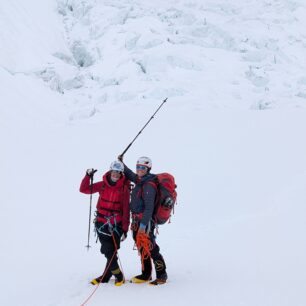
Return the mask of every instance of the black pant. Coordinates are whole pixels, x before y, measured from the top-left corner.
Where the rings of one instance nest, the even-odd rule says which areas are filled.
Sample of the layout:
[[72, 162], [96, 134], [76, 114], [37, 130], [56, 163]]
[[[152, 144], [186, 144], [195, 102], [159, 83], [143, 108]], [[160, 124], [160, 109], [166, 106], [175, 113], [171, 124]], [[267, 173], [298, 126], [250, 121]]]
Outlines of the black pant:
[[[118, 224], [114, 229], [113, 231], [109, 228], [107, 224], [100, 222], [96, 222], [95, 225], [98, 237], [101, 244], [100, 252], [106, 257], [107, 261], [107, 266], [111, 260], [111, 262], [108, 270], [113, 271], [119, 268], [118, 261], [118, 259], [116, 249], [120, 249], [120, 239], [123, 231], [122, 230], [121, 224]], [[113, 254], [116, 253], [115, 255]]]
[[[152, 257], [153, 262], [155, 266], [156, 274], [157, 278], [158, 278], [163, 274], [166, 272], [166, 265], [162, 255], [160, 253], [160, 248], [156, 242], [156, 238], [154, 234], [154, 231], [155, 227], [153, 221], [149, 226], [149, 230], [148, 234], [150, 241], [152, 244], [152, 250], [150, 251], [151, 257], [151, 258], [149, 257], [150, 258], [144, 260], [144, 270], [142, 270], [142, 274], [149, 278], [151, 276], [152, 270], [152, 266], [151, 259]], [[139, 226], [139, 222], [138, 224], [134, 224], [133, 237], [133, 238], [136, 243], [136, 237], [138, 232]], [[146, 231], [148, 228], [147, 226]], [[142, 250], [139, 251], [142, 252]]]

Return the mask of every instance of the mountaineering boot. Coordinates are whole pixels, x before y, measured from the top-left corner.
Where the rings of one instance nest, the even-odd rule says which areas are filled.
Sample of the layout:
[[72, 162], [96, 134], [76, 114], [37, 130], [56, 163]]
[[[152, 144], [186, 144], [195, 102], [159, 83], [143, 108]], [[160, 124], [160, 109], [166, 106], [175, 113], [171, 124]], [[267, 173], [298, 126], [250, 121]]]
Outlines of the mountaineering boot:
[[123, 274], [120, 269], [121, 268], [117, 268], [116, 270], [111, 271], [112, 273], [115, 277], [115, 286], [120, 286], [125, 283], [125, 279]]
[[112, 275], [110, 272], [108, 273], [105, 274], [107, 275], [102, 274], [102, 275], [94, 279], [90, 282], [93, 285], [97, 285], [101, 283], [108, 283]]
[[139, 275], [138, 275], [134, 277], [130, 280], [131, 283], [135, 283], [138, 284], [147, 282], [153, 279], [152, 278], [151, 276], [148, 276], [141, 274]]
[[144, 269], [141, 274], [134, 277], [130, 280], [131, 283], [135, 283], [139, 284], [140, 283], [144, 283], [149, 281], [152, 280], [151, 273], [152, 273], [152, 269], [151, 258], [149, 257], [145, 259], [144, 260]]
[[152, 285], [158, 285], [165, 284], [167, 280], [168, 277], [166, 272], [163, 273], [165, 274], [160, 275], [153, 281], [148, 284]]
[[154, 264], [156, 272], [156, 278], [154, 281], [150, 282], [150, 285], [158, 285], [166, 283], [168, 277], [166, 271], [166, 265], [164, 260], [162, 256], [161, 255], [157, 258], [159, 259], [154, 260]]
[[105, 268], [105, 269], [102, 275], [94, 279], [90, 282], [93, 285], [97, 285], [101, 283], [108, 283], [110, 279], [112, 276], [112, 274], [109, 268], [109, 261], [107, 261]]

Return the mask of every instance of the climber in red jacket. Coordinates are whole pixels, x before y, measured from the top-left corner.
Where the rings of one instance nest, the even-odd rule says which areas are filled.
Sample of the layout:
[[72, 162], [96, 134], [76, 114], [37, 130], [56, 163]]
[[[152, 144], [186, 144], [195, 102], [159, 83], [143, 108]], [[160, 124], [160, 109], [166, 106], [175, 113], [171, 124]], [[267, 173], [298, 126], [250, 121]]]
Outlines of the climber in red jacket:
[[125, 282], [123, 274], [119, 267], [118, 262], [117, 251], [120, 247], [120, 242], [126, 239], [129, 226], [130, 212], [129, 213], [130, 183], [123, 174], [124, 170], [124, 165], [119, 161], [114, 161], [111, 165], [109, 171], [104, 174], [102, 181], [95, 183], [91, 185], [90, 181], [94, 174], [98, 170], [88, 169], [85, 176], [82, 181], [80, 187], [80, 192], [87, 194], [95, 193], [99, 192], [99, 197], [96, 208], [97, 208], [95, 222], [95, 226], [101, 246], [101, 252], [106, 257], [107, 261], [104, 273], [100, 276], [92, 280], [91, 282], [94, 286], [100, 283], [107, 283], [114, 274], [115, 278], [115, 285], [120, 286]]

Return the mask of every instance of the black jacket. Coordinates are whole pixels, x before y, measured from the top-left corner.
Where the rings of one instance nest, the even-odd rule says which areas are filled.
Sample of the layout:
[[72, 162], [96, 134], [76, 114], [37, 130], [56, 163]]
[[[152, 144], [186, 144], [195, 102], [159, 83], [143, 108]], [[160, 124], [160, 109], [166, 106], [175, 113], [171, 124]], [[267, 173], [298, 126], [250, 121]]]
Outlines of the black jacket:
[[132, 191], [131, 196], [130, 209], [132, 213], [143, 213], [142, 219], [140, 221], [143, 225], [147, 225], [151, 219], [154, 211], [155, 200], [156, 194], [156, 188], [147, 182], [151, 181], [155, 181], [156, 175], [149, 173], [144, 176], [140, 179], [136, 174], [125, 165], [124, 166], [124, 173], [127, 179], [135, 183], [135, 187]]

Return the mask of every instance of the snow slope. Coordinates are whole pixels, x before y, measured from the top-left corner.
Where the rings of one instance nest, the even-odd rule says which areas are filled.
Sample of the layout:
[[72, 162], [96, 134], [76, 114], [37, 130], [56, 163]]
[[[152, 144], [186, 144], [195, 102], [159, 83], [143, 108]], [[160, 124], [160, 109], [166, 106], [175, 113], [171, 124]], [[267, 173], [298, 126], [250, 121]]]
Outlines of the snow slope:
[[[90, 251], [86, 252], [89, 198], [77, 191], [86, 168], [98, 168], [97, 179], [108, 169], [109, 165], [124, 149], [167, 95], [169, 100], [127, 153], [125, 160], [132, 168], [139, 154], [152, 157], [154, 172], [169, 171], [177, 178], [179, 198], [172, 223], [161, 227], [158, 241], [168, 265], [169, 282], [165, 286], [155, 287], [127, 284], [119, 288], [109, 284], [101, 285], [87, 305], [111, 303], [133, 305], [142, 301], [147, 305], [170, 305], [253, 306], [305, 306], [306, 275], [305, 211], [306, 189], [305, 101], [304, 96], [305, 60], [304, 5], [302, 1], [234, 1], [233, 5], [225, 1], [157, 1], [152, 4], [148, 1], [45, 1], [45, 6], [33, 0], [26, 3], [17, 0], [0, 2], [1, 37], [0, 77], [1, 83], [0, 124], [1, 154], [0, 233], [1, 305], [57, 305], [61, 306], [80, 305], [93, 291], [88, 281], [102, 272], [105, 263], [92, 234]], [[140, 271], [139, 259], [130, 235], [120, 249], [120, 257], [127, 279]]]

